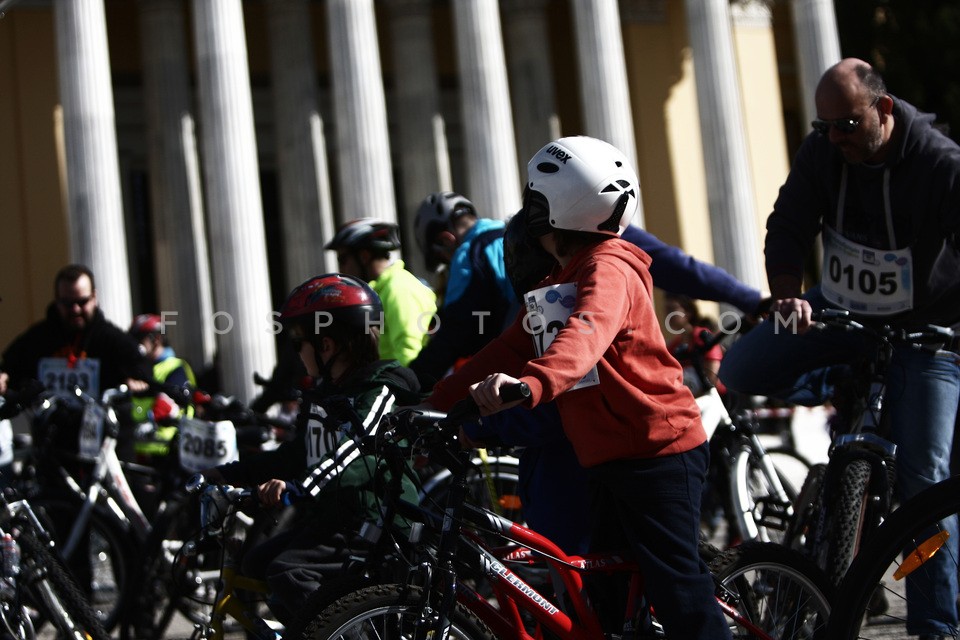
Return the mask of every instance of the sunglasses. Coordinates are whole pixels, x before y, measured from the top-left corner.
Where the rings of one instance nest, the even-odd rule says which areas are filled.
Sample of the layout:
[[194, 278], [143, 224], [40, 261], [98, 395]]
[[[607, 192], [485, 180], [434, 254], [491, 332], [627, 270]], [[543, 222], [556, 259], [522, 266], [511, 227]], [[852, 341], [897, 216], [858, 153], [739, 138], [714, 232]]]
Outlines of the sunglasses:
[[[865, 116], [861, 116], [859, 119], [845, 118], [833, 120], [828, 120], [816, 119], [811, 122], [812, 128], [822, 135], [827, 135], [832, 127], [844, 134], [851, 134], [857, 129]], [[880, 99], [878, 95], [869, 106], [868, 110], [874, 107]]]
[[63, 298], [59, 298], [57, 301], [58, 304], [65, 308], [71, 308], [75, 305], [82, 307], [84, 307], [92, 300], [93, 296], [87, 296], [87, 297], [72, 299]]

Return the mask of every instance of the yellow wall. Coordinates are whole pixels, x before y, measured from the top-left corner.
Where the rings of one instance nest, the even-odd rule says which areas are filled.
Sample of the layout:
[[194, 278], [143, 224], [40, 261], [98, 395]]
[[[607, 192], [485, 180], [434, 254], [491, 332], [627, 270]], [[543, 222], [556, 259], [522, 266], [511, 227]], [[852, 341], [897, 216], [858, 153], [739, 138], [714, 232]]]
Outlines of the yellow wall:
[[48, 9], [36, 9], [24, 7], [9, 12], [0, 21], [0, 115], [0, 204], [3, 230], [0, 234], [0, 254], [3, 266], [0, 275], [0, 350], [31, 323], [41, 318], [53, 294], [52, 282], [57, 269], [67, 262], [69, 253], [67, 227], [57, 168], [54, 116], [58, 100], [56, 53], [52, 12]]

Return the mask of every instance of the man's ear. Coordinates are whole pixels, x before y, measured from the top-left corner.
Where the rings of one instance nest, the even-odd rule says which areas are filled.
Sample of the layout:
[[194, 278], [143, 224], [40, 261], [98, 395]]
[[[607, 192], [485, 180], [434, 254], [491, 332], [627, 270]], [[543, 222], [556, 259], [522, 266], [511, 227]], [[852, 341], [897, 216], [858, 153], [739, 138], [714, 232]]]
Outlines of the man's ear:
[[456, 247], [457, 243], [457, 238], [452, 232], [444, 230], [438, 233], [435, 238], [435, 242], [436, 244], [448, 249], [452, 249]]

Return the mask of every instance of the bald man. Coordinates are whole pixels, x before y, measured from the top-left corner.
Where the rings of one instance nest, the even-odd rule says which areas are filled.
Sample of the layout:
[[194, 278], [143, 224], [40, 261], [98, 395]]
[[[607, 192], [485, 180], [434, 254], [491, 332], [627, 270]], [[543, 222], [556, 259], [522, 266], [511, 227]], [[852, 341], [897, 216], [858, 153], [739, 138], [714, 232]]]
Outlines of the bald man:
[[[824, 72], [816, 91], [817, 118], [798, 153], [767, 222], [765, 249], [767, 275], [776, 313], [730, 348], [721, 365], [720, 378], [730, 388], [740, 392], [778, 397], [799, 404], [812, 405], [824, 402], [849, 373], [849, 366], [872, 345], [840, 330], [808, 331], [813, 310], [844, 308], [869, 325], [887, 324], [908, 329], [930, 323], [960, 329], [960, 147], [934, 127], [934, 117], [889, 94], [880, 75], [863, 60], [845, 59]], [[889, 374], [885, 408], [892, 413], [892, 439], [897, 446], [897, 496], [902, 501], [950, 475], [949, 463], [960, 390], [960, 368], [956, 355], [939, 356], [900, 347], [895, 352]], [[944, 565], [938, 578], [942, 596], [937, 603], [910, 599], [907, 632], [927, 639], [953, 635], [957, 629], [957, 574]], [[819, 234], [824, 246], [820, 283], [804, 293], [802, 289], [803, 267]], [[957, 524], [951, 522], [953, 552], [939, 554], [943, 560], [956, 556]]]

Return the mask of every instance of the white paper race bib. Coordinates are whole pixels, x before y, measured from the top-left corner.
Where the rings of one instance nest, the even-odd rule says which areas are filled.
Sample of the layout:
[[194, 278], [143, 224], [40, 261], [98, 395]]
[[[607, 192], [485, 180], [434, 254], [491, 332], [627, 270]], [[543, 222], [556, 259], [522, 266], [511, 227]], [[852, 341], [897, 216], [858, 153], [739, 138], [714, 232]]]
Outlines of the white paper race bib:
[[0, 421], [0, 466], [4, 466], [10, 464], [14, 461], [13, 438], [13, 430], [11, 420], [4, 419]]
[[80, 456], [88, 458], [95, 458], [99, 453], [103, 437], [103, 430], [105, 411], [100, 405], [93, 403], [87, 403], [83, 411], [79, 433], [78, 448]]
[[179, 447], [181, 468], [189, 472], [199, 472], [209, 468], [239, 460], [239, 454], [235, 425], [229, 420], [213, 422], [190, 418], [183, 418], [179, 425]]
[[854, 313], [880, 316], [896, 314], [913, 308], [912, 265], [912, 255], [910, 247], [898, 250], [884, 250], [867, 247], [851, 241], [827, 226], [823, 230], [823, 272], [821, 288], [824, 296], [829, 302]]
[[[576, 299], [576, 283], [564, 283], [545, 287], [529, 292], [525, 296], [527, 315], [526, 320], [527, 326], [533, 337], [535, 351], [538, 357], [543, 355], [558, 333], [565, 325], [575, 305]], [[598, 370], [595, 363], [591, 370], [570, 390], [599, 385]]]
[[72, 394], [75, 388], [79, 388], [85, 393], [99, 399], [100, 387], [100, 360], [96, 358], [82, 358], [75, 361], [72, 367], [66, 358], [43, 358], [39, 360], [38, 373], [38, 380], [50, 391]]

